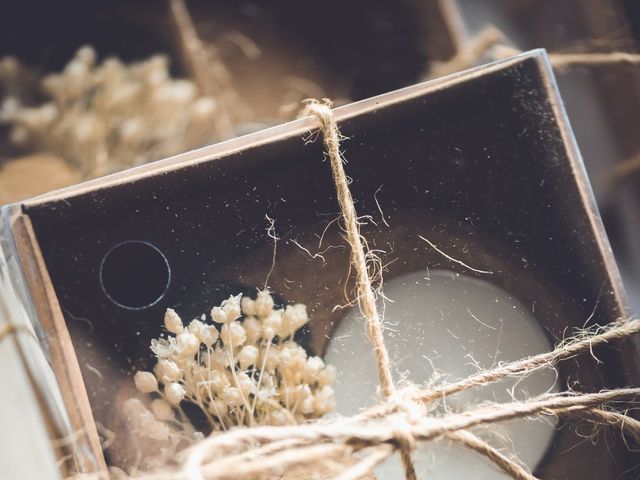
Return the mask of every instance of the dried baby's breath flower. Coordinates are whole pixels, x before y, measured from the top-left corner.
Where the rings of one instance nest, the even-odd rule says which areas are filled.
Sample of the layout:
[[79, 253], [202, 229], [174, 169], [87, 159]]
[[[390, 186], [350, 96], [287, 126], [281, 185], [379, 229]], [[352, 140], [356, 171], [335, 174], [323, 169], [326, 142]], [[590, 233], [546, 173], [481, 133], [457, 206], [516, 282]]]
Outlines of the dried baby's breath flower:
[[318, 378], [318, 382], [320, 386], [328, 386], [332, 385], [335, 381], [336, 373], [335, 368], [331, 365], [327, 365], [323, 370], [319, 372]]
[[212, 325], [205, 325], [200, 329], [200, 333], [199, 337], [202, 342], [205, 346], [210, 347], [217, 341], [219, 337], [219, 333], [216, 328]]
[[[143, 392], [153, 392], [150, 411], [140, 403], [129, 404], [127, 417], [137, 414], [135, 433], [147, 427], [146, 436], [161, 439], [171, 447], [166, 451], [175, 452], [178, 445], [188, 446], [195, 437], [194, 429], [180, 407], [181, 403], [188, 402], [198, 407], [207, 419], [213, 433], [236, 426], [275, 425], [288, 425], [319, 417], [331, 411], [335, 404], [332, 384], [335, 377], [335, 370], [318, 357], [309, 357], [304, 349], [292, 338], [296, 331], [308, 321], [306, 306], [299, 304], [276, 309], [272, 295], [267, 290], [259, 291], [255, 300], [241, 295], [232, 296], [211, 310], [212, 325], [204, 318], [191, 321], [185, 329], [179, 316], [174, 310], [168, 310], [165, 316], [165, 327], [171, 334], [165, 339], [154, 339], [150, 347], [158, 359], [153, 373], [138, 372], [135, 378], [138, 389]], [[158, 426], [156, 422], [164, 422], [170, 433]], [[157, 384], [164, 385], [160, 391]]]
[[238, 356], [238, 360], [240, 364], [241, 369], [245, 370], [252, 366], [256, 364], [259, 356], [259, 352], [258, 348], [253, 345], [248, 345], [243, 347]]
[[241, 294], [236, 296], [231, 296], [226, 300], [222, 302], [221, 306], [226, 314], [228, 323], [238, 319], [241, 315], [241, 308], [240, 303], [242, 295]]
[[189, 324], [187, 328], [188, 332], [196, 336], [196, 337], [200, 338], [200, 332], [203, 327], [204, 327], [204, 323], [201, 321], [197, 319], [193, 319]]
[[182, 333], [183, 329], [183, 324], [181, 319], [178, 315], [173, 309], [170, 308], [165, 311], [164, 322], [165, 328], [170, 332], [176, 334]]
[[168, 339], [153, 339], [151, 342], [151, 349], [154, 354], [159, 358], [169, 357], [174, 353], [175, 349], [175, 337], [171, 337]]
[[199, 351], [200, 347], [200, 340], [193, 334], [188, 332], [184, 332], [177, 335], [176, 340], [176, 351], [180, 357], [190, 357]]
[[223, 325], [221, 329], [220, 336], [223, 343], [231, 348], [239, 346], [244, 344], [246, 340], [246, 333], [243, 327], [239, 321], [235, 321], [228, 324]]
[[186, 390], [181, 384], [176, 382], [173, 382], [165, 386], [164, 391], [164, 395], [166, 399], [169, 403], [173, 405], [177, 405], [185, 398], [186, 394]]
[[241, 316], [241, 312], [240, 301], [241, 295], [236, 296], [230, 296], [228, 300], [223, 301], [221, 305], [213, 308], [211, 312], [212, 319], [217, 323], [223, 323], [223, 324], [232, 322]]
[[134, 379], [135, 385], [138, 390], [143, 393], [150, 393], [156, 391], [158, 388], [158, 383], [156, 377], [150, 372], [143, 371], [139, 371], [135, 374]]
[[211, 311], [211, 317], [214, 322], [219, 324], [223, 324], [227, 322], [227, 316], [223, 309], [219, 306], [215, 306]]
[[211, 360], [211, 364], [214, 370], [225, 371], [224, 369], [229, 365], [229, 357], [227, 353], [224, 349], [218, 349], [220, 348], [212, 350], [214, 351], [208, 356]]
[[249, 316], [244, 319], [243, 326], [245, 330], [247, 343], [254, 345], [257, 344], [262, 334], [262, 325], [254, 316]]
[[159, 382], [166, 384], [170, 382], [176, 381], [182, 378], [183, 372], [180, 368], [174, 361], [168, 360], [164, 358], [160, 358], [154, 369], [154, 372]]
[[251, 316], [255, 315], [255, 301], [249, 297], [242, 297], [241, 302], [241, 307], [242, 313], [246, 316]]
[[269, 315], [273, 310], [274, 302], [272, 296], [268, 290], [258, 291], [257, 299], [255, 301], [255, 314], [261, 317], [265, 317]]

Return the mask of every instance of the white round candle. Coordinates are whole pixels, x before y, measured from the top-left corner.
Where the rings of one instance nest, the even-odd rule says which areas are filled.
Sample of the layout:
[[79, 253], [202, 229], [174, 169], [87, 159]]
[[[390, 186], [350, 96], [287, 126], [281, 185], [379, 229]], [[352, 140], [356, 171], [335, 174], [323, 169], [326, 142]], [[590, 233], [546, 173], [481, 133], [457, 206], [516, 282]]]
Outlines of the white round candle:
[[[415, 384], [423, 384], [432, 379], [435, 371], [444, 375], [447, 382], [456, 381], [476, 372], [478, 367], [489, 368], [498, 362], [511, 361], [550, 350], [551, 346], [542, 328], [533, 315], [508, 293], [486, 281], [442, 270], [413, 272], [385, 281], [384, 294], [390, 301], [384, 302], [385, 341], [391, 357], [396, 379], [404, 377]], [[337, 413], [350, 415], [379, 400], [378, 377], [374, 356], [362, 316], [356, 307], [348, 312], [334, 331], [327, 350], [326, 361], [337, 369], [336, 389]], [[510, 478], [483, 457], [460, 446], [441, 441], [421, 447], [414, 457], [419, 478], [434, 480], [493, 480]], [[522, 419], [492, 426], [490, 432], [486, 429], [473, 431], [505, 451], [510, 451], [532, 470], [542, 459], [553, 437], [554, 424], [542, 419]], [[556, 370], [548, 368], [523, 378], [511, 378], [480, 388], [466, 391], [447, 399], [447, 409], [458, 411], [486, 400], [501, 402], [512, 401], [512, 393], [518, 399], [556, 390]], [[394, 458], [375, 471], [379, 480], [402, 479], [402, 470], [398, 459]]]

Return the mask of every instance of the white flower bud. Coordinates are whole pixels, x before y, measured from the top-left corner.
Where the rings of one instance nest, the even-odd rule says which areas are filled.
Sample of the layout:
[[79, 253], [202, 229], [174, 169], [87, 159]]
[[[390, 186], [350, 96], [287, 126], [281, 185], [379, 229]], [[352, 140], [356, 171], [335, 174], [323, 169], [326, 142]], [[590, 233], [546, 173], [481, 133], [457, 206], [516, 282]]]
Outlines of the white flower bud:
[[241, 300], [241, 307], [242, 313], [246, 316], [251, 316], [255, 315], [255, 301], [252, 299], [248, 297], [243, 297]]
[[123, 140], [127, 141], [131, 141], [141, 136], [144, 132], [144, 125], [141, 119], [137, 118], [130, 118], [123, 121], [119, 128], [120, 135]]
[[300, 410], [303, 414], [308, 415], [312, 414], [314, 411], [314, 398], [313, 396], [309, 396], [303, 400], [300, 405]]
[[95, 63], [96, 57], [96, 53], [94, 49], [90, 46], [84, 45], [77, 50], [76, 54], [76, 58], [86, 65], [91, 66]]
[[240, 322], [237, 321], [227, 324], [222, 327], [220, 335], [225, 345], [240, 346], [244, 344], [246, 340], [246, 333]]
[[197, 319], [193, 319], [189, 324], [188, 329], [187, 327], [188, 332], [194, 335], [199, 338], [200, 336], [200, 331], [201, 329], [204, 325], [204, 323]]
[[241, 308], [240, 303], [242, 295], [240, 294], [236, 296], [231, 296], [226, 300], [222, 302], [221, 306], [225, 313], [227, 318], [227, 322], [231, 322], [237, 319], [241, 316]]
[[229, 362], [229, 358], [226, 352], [222, 348], [214, 349], [210, 357], [210, 360], [213, 367], [218, 370], [224, 370], [226, 366], [227, 366]]
[[281, 364], [292, 370], [301, 371], [304, 369], [307, 360], [306, 353], [301, 346], [294, 342], [287, 342], [283, 347], [281, 353]]
[[245, 397], [256, 392], [256, 386], [252, 378], [245, 373], [241, 372], [236, 375], [238, 382], [238, 387], [242, 392], [245, 396]]
[[169, 421], [175, 418], [173, 409], [170, 404], [166, 401], [162, 399], [156, 399], [151, 402], [151, 409], [153, 413], [158, 420]]
[[325, 386], [314, 394], [314, 411], [315, 415], [320, 416], [324, 415], [329, 412], [335, 408], [335, 400], [334, 389], [329, 386]]
[[295, 304], [297, 305], [287, 306], [283, 315], [283, 327], [286, 331], [283, 336], [287, 336], [293, 334], [305, 324], [308, 322], [308, 318], [306, 306], [302, 304]]
[[58, 109], [53, 103], [48, 103], [38, 108], [39, 115], [42, 123], [47, 124], [53, 122], [59, 114]]
[[218, 331], [215, 326], [211, 325], [204, 325], [200, 330], [200, 336], [199, 334], [200, 339], [206, 346], [211, 347], [218, 340], [219, 336]]
[[295, 393], [289, 397], [292, 398], [296, 401], [300, 403], [304, 402], [307, 399], [313, 397], [310, 387], [306, 384], [300, 384], [295, 387]]
[[322, 370], [321, 370], [318, 376], [318, 382], [320, 386], [327, 386], [333, 384], [335, 381], [336, 373], [335, 369], [332, 365], [328, 365]]
[[262, 330], [262, 335], [266, 340], [270, 341], [275, 337], [276, 333], [274, 329], [269, 327], [264, 327]]
[[194, 335], [187, 332], [179, 334], [176, 338], [176, 349], [178, 354], [183, 357], [189, 357], [195, 355], [198, 351], [200, 347], [200, 342], [198, 338]]
[[324, 361], [319, 357], [315, 356], [307, 359], [306, 364], [304, 368], [304, 378], [307, 383], [311, 383], [315, 382], [319, 380], [319, 375], [322, 370], [325, 366]]
[[143, 371], [138, 371], [134, 376], [134, 382], [136, 387], [140, 392], [145, 393], [150, 393], [158, 390], [158, 383], [156, 377], [151, 372]]
[[282, 332], [282, 312], [278, 310], [275, 310], [264, 319], [263, 323], [265, 331], [269, 330], [273, 330], [276, 334], [280, 335]]
[[184, 387], [181, 384], [173, 382], [165, 386], [164, 390], [164, 394], [166, 399], [170, 404], [174, 405], [178, 405], [184, 398], [186, 394]]
[[175, 81], [157, 84], [156, 88], [152, 89], [153, 95], [152, 100], [160, 104], [166, 104], [170, 106], [169, 108], [176, 108], [177, 106], [181, 106], [192, 100], [196, 92], [195, 87], [191, 82], [184, 80]]
[[229, 386], [229, 380], [225, 373], [218, 370], [214, 370], [210, 373], [210, 377], [208, 381], [210, 387], [213, 392], [218, 393], [222, 392], [225, 387]]
[[237, 357], [240, 364], [241, 369], [245, 370], [251, 366], [255, 365], [258, 359], [259, 354], [259, 350], [253, 345], [247, 345], [242, 348]]
[[275, 388], [275, 382], [273, 376], [267, 372], [264, 372], [262, 376], [261, 385], [261, 390], [263, 390], [267, 396], [271, 396], [276, 392], [272, 392]]
[[172, 356], [175, 351], [175, 337], [171, 337], [168, 339], [151, 339], [151, 349], [156, 356], [160, 358], [164, 358]]
[[178, 365], [174, 362], [170, 360], [164, 359], [160, 359], [154, 369], [154, 371], [159, 381], [166, 384], [180, 379], [182, 378], [183, 372]]
[[268, 290], [263, 290], [258, 292], [257, 297], [255, 301], [255, 311], [257, 315], [261, 317], [265, 317], [269, 315], [273, 309], [274, 303], [272, 296]]
[[217, 306], [212, 308], [211, 313], [212, 320], [216, 323], [223, 324], [228, 322], [226, 313], [221, 307]]
[[250, 317], [246, 317], [242, 324], [245, 330], [247, 337], [247, 343], [252, 344], [257, 344], [262, 332], [262, 327], [259, 321], [253, 316], [248, 316]]
[[168, 308], [165, 313], [164, 321], [165, 327], [170, 333], [178, 334], [183, 332], [183, 324], [180, 318], [176, 312], [172, 309]]

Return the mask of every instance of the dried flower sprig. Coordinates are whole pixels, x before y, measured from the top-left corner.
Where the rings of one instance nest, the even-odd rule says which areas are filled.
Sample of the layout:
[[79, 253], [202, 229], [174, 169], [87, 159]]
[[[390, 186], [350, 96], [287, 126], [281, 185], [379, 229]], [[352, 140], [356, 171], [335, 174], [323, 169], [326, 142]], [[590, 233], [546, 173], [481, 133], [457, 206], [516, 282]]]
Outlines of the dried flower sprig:
[[189, 402], [201, 409], [213, 432], [226, 430], [236, 426], [291, 425], [322, 416], [332, 410], [335, 404], [333, 386], [336, 371], [317, 356], [310, 356], [292, 337], [308, 320], [306, 306], [298, 304], [276, 309], [272, 295], [266, 291], [259, 291], [256, 299], [233, 295], [211, 310], [212, 324], [195, 318], [186, 327], [177, 313], [170, 308], [165, 312], [164, 323], [169, 336], [152, 340], [151, 348], [158, 360], [153, 371], [138, 371], [133, 378], [137, 391], [155, 397], [148, 410], [138, 398], [125, 401], [125, 416], [131, 425], [134, 435], [167, 443], [164, 455], [175, 452], [181, 442], [188, 444], [198, 438], [181, 408], [182, 402]]

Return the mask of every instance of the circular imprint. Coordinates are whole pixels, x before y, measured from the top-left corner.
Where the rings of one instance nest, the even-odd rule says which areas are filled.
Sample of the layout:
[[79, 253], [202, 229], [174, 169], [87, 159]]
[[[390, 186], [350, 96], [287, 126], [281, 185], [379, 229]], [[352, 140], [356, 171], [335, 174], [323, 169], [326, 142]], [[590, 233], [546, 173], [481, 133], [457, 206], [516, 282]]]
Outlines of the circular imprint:
[[109, 250], [102, 260], [99, 272], [99, 277], [101, 288], [110, 301], [122, 308], [133, 310], [139, 310], [148, 308], [160, 301], [167, 291], [170, 282], [171, 272], [167, 258], [159, 249], [150, 243], [143, 241], [127, 241], [116, 245]]

